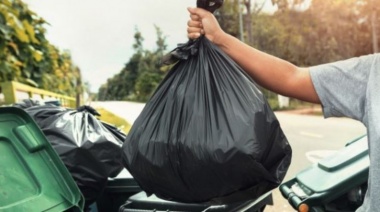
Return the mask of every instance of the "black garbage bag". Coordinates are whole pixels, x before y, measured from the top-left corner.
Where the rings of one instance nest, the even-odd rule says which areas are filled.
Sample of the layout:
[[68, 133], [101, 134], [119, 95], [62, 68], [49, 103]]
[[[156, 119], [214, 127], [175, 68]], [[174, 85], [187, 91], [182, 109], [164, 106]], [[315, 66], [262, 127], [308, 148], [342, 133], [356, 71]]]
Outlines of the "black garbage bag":
[[46, 104], [41, 100], [29, 99], [25, 99], [21, 100], [21, 101], [14, 104], [11, 106], [17, 107], [23, 109], [24, 109], [35, 106], [41, 106]]
[[284, 178], [291, 161], [291, 148], [273, 112], [269, 106], [265, 97], [252, 80], [236, 63], [205, 37], [200, 38], [180, 46], [171, 53], [170, 61], [179, 60], [172, 68], [155, 92], [133, 125], [123, 145], [123, 152], [124, 164], [144, 191], [150, 194], [154, 194], [163, 199], [185, 202], [198, 202], [227, 203], [256, 198], [278, 186]]
[[98, 112], [89, 106], [83, 106], [75, 110], [65, 108], [52, 105], [45, 105], [41, 106], [35, 106], [24, 109], [36, 122], [43, 132], [68, 169], [85, 198], [87, 206], [96, 200], [102, 193], [106, 185], [108, 178], [117, 176], [123, 168], [121, 147], [126, 135], [114, 127], [97, 119]]

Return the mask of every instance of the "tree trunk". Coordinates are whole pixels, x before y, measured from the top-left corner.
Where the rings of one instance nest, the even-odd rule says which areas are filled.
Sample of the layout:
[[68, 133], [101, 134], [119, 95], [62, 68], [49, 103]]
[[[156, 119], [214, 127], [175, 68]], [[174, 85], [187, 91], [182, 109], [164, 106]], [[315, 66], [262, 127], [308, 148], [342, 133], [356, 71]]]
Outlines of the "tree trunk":
[[238, 5], [239, 17], [239, 28], [240, 40], [243, 42], [245, 42], [244, 35], [244, 29], [243, 24], [244, 26], [242, 15], [241, 5], [240, 4], [241, 0], [237, 0], [238, 2], [237, 1]]
[[251, 45], [253, 44], [252, 27], [252, 17], [251, 4], [251, 0], [244, 0], [244, 4], [246, 8], [247, 12], [245, 19], [247, 34], [247, 42], [250, 46]]
[[81, 91], [83, 91], [82, 86], [82, 81], [81, 76], [82, 78], [81, 71], [79, 68], [76, 68], [76, 70], [78, 73], [78, 78], [76, 80], [76, 107], [77, 109], [80, 105], [81, 107], [81, 97], [83, 92]]
[[377, 18], [377, 14], [374, 8], [373, 9], [371, 17], [372, 36], [373, 52], [375, 53], [379, 52], [378, 41], [377, 28], [377, 24], [376, 20]]

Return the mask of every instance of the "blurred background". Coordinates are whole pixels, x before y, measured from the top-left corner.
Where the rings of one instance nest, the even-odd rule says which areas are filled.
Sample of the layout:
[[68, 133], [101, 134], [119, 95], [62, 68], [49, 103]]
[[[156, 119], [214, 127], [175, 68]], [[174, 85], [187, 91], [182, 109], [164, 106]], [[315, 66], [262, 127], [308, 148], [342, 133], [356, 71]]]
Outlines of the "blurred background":
[[[195, 5], [196, 0], [167, 0], [163, 1], [145, 0], [138, 1], [124, 0], [110, 0], [106, 2], [93, 0], [52, 0], [48, 1], [26, 0], [1, 0], [0, 5], [0, 76], [0, 81], [15, 81], [61, 94], [79, 98], [84, 102], [99, 100], [123, 100], [143, 102], [147, 100], [163, 78], [170, 67], [160, 66], [160, 58], [178, 45], [187, 41], [186, 32], [186, 24], [189, 16], [186, 7]], [[289, 61], [299, 66], [311, 66], [362, 55], [378, 52], [378, 31], [377, 23], [379, 19], [377, 13], [379, 9], [373, 0], [225, 0], [224, 7], [215, 13], [223, 29], [251, 46]], [[273, 109], [306, 107], [311, 105], [296, 100], [283, 98], [263, 89]]]
[[[196, 0], [141, 0], [137, 1], [127, 0], [51, 0], [47, 1], [29, 0], [0, 0], [0, 105], [12, 103], [28, 98], [43, 98], [49, 96], [63, 106], [73, 107], [84, 104], [92, 104], [102, 113], [102, 119], [117, 126], [127, 133], [147, 101], [165, 76], [170, 66], [160, 66], [161, 57], [174, 49], [178, 44], [187, 42], [186, 30], [189, 17], [186, 7], [195, 7]], [[224, 6], [214, 14], [223, 29], [247, 44], [299, 66], [312, 66], [378, 52], [380, 9], [373, 0], [224, 0]], [[347, 119], [323, 119], [320, 106], [281, 96], [261, 88], [277, 117], [294, 150], [294, 154], [292, 164], [285, 179], [293, 177], [302, 169], [335, 152], [351, 140], [365, 133], [366, 129], [361, 123]], [[294, 211], [276, 189], [273, 194], [275, 206], [267, 207], [266, 211]], [[306, 114], [314, 116], [304, 116], [299, 114]]]

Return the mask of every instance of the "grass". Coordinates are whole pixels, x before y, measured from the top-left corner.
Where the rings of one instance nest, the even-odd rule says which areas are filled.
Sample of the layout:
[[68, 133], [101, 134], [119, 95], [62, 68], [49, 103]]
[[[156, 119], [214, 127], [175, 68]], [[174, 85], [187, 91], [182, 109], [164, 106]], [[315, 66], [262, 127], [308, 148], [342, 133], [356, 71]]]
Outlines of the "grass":
[[101, 115], [99, 118], [100, 120], [113, 125], [120, 129], [120, 130], [126, 134], [128, 133], [131, 127], [131, 123], [130, 125], [127, 121], [120, 117], [108, 111], [103, 108], [96, 108], [96, 109]]

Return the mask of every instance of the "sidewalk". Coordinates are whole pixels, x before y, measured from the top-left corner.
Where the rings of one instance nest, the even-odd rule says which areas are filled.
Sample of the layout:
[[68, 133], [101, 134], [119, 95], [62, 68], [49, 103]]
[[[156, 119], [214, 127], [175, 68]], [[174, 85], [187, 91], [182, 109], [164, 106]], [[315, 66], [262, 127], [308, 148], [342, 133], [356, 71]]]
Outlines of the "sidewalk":
[[320, 106], [313, 106], [315, 107], [305, 108], [290, 110], [284, 110], [274, 111], [277, 113], [286, 113], [302, 115], [316, 115], [323, 116], [323, 114], [322, 107]]
[[123, 101], [107, 101], [103, 102], [92, 102], [91, 105], [95, 107], [101, 107], [124, 119], [129, 123], [132, 125], [139, 115], [143, 109], [145, 105], [144, 103], [131, 102]]

